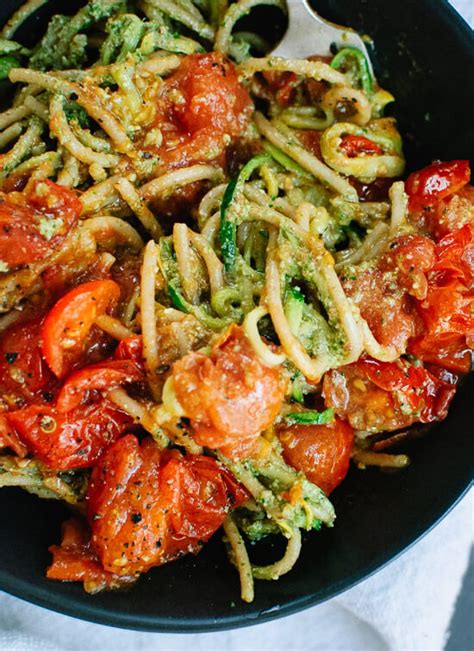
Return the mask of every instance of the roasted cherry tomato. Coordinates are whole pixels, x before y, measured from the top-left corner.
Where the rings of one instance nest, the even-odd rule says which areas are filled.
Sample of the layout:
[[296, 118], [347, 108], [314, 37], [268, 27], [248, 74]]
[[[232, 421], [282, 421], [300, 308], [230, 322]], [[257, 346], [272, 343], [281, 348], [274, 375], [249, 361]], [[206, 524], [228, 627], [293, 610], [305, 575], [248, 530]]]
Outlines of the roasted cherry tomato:
[[43, 318], [37, 318], [18, 325], [14, 324], [0, 336], [0, 390], [5, 408], [14, 409], [32, 401], [49, 402], [53, 399], [58, 383], [42, 357], [40, 345], [40, 334]]
[[168, 77], [160, 88], [157, 104], [156, 126], [160, 128], [164, 139], [158, 150], [161, 160], [167, 165], [177, 166], [188, 165], [193, 162], [217, 160], [222, 156], [230, 141], [242, 133], [248, 125], [253, 106], [247, 91], [239, 82], [235, 67], [218, 52], [202, 54], [193, 54], [184, 58], [177, 70]]
[[32, 405], [23, 409], [5, 414], [7, 422], [31, 452], [47, 466], [56, 470], [65, 470], [91, 466], [101, 456], [105, 449], [131, 426], [133, 420], [108, 401], [101, 398], [89, 404], [81, 405], [66, 413], [60, 413], [55, 407]]
[[247, 496], [228, 472], [221, 468], [214, 459], [200, 456], [183, 456], [177, 451], [161, 451], [152, 439], [145, 439], [140, 446], [136, 437], [128, 435], [113, 444], [94, 468], [87, 496], [88, 516], [92, 531], [92, 545], [105, 569], [120, 575], [130, 575], [145, 572], [154, 566], [162, 564], [188, 552], [196, 553], [205, 541], [219, 528], [230, 509], [239, 505]]
[[87, 366], [75, 372], [67, 379], [60, 392], [57, 399], [57, 410], [63, 413], [70, 411], [75, 408], [88, 397], [89, 392], [96, 391], [110, 390], [127, 383], [137, 382], [143, 379], [143, 372], [131, 360], [109, 360], [96, 364]]
[[436, 377], [423, 367], [416, 367], [403, 360], [391, 363], [381, 362], [364, 356], [356, 363], [333, 370], [324, 375], [323, 392], [326, 404], [334, 409], [338, 416], [346, 418], [354, 429], [372, 432], [390, 431], [406, 427], [416, 422], [428, 423], [445, 418], [449, 404], [455, 393], [455, 386]]
[[259, 361], [241, 327], [232, 326], [213, 348], [210, 356], [196, 352], [190, 353], [176, 363], [173, 368], [173, 376], [176, 395], [191, 423], [194, 437], [197, 443], [213, 448], [219, 448], [226, 454], [237, 457], [249, 454], [260, 433], [272, 424], [282, 405], [287, 383], [280, 368], [269, 368]]
[[95, 593], [105, 589], [114, 589], [127, 586], [136, 581], [136, 577], [121, 576], [105, 571], [91, 547], [90, 540], [91, 532], [86, 522], [77, 518], [73, 518], [64, 522], [62, 526], [62, 537], [61, 544], [49, 546], [49, 550], [53, 557], [51, 565], [47, 569], [47, 578], [65, 581], [79, 581], [83, 582], [85, 590], [90, 593]]
[[114, 358], [118, 360], [130, 360], [135, 363], [136, 366], [143, 369], [143, 345], [142, 336], [134, 335], [122, 340], [121, 340], [114, 353]]
[[69, 292], [58, 301], [47, 315], [42, 330], [42, 349], [43, 355], [49, 366], [58, 378], [64, 377], [78, 362], [82, 358], [87, 338], [96, 318], [112, 308], [118, 302], [120, 295], [120, 288], [113, 280], [99, 280], [82, 284]]
[[46, 258], [63, 243], [68, 233], [78, 220], [82, 207], [80, 202], [72, 191], [49, 181], [33, 181], [28, 194], [14, 192], [0, 197], [0, 260], [10, 269]]
[[357, 157], [363, 155], [383, 155], [383, 149], [376, 143], [366, 137], [350, 134], [345, 134], [341, 140], [340, 149], [350, 158]]
[[426, 295], [428, 284], [426, 274], [433, 264], [435, 259], [433, 242], [426, 237], [415, 235], [411, 235], [398, 238], [391, 242], [386, 252], [381, 256], [374, 266], [363, 269], [355, 275], [351, 275], [343, 280], [344, 289], [355, 301], [376, 339], [383, 345], [395, 345], [397, 349], [404, 352], [409, 339], [417, 335], [421, 326], [419, 317], [412, 297], [422, 298]]
[[463, 188], [470, 181], [470, 168], [469, 161], [465, 160], [456, 160], [449, 162], [436, 162], [410, 175], [405, 184], [406, 191], [409, 196], [409, 204], [411, 209], [416, 209], [425, 206], [431, 206], [436, 203]]
[[353, 428], [346, 422], [337, 418], [332, 423], [325, 425], [296, 425], [278, 430], [278, 436], [283, 448], [283, 455], [287, 463], [299, 471], [304, 472], [308, 479], [317, 485], [328, 495], [342, 482], [348, 472], [354, 437]]
[[457, 231], [448, 234], [436, 244], [436, 257], [435, 262], [428, 276], [428, 288], [423, 300], [417, 301], [417, 310], [423, 321], [423, 332], [409, 342], [408, 350], [424, 361], [443, 366], [455, 372], [467, 373], [471, 366], [470, 346], [473, 342], [474, 324], [474, 295], [472, 290], [474, 279], [474, 226], [466, 225]]

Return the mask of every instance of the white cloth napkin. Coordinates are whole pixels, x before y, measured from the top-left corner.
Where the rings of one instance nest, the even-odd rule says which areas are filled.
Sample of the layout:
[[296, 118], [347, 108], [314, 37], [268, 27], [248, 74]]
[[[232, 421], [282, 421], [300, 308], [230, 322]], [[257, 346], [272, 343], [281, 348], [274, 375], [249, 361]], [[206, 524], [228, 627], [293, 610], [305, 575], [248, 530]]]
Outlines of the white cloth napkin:
[[473, 534], [474, 490], [468, 494], [438, 526], [401, 557], [373, 576], [335, 599], [292, 616], [246, 629], [209, 634], [173, 635], [124, 631], [79, 621], [25, 603], [5, 594], [0, 594], [0, 651], [119, 651], [206, 651], [210, 649], [227, 651], [441, 651], [445, 644], [448, 626], [467, 565]]

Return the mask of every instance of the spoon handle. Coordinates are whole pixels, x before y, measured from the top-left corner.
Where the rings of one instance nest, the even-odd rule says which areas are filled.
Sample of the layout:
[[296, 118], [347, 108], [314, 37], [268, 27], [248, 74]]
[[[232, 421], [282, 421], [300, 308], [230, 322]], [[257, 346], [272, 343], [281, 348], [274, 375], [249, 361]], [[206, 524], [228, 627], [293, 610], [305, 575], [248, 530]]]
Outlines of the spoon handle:
[[332, 43], [339, 48], [350, 46], [358, 48], [365, 54], [370, 64], [370, 59], [365, 45], [358, 33], [349, 28], [340, 26], [323, 19], [312, 9], [307, 0], [287, 0], [288, 20], [288, 28], [282, 40], [271, 54], [287, 58], [303, 58], [313, 55], [329, 55]]

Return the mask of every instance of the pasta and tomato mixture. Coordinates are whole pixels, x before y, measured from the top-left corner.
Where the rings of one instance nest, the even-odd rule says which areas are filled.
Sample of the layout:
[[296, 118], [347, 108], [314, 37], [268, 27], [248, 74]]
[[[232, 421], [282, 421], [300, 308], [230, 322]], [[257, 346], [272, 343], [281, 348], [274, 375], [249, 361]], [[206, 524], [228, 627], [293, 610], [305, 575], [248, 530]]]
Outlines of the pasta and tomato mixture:
[[[46, 1], [30, 0], [5, 25], [0, 40], [0, 76], [12, 99], [0, 118], [0, 486], [19, 486], [41, 497], [65, 501], [73, 515], [64, 525], [62, 542], [51, 547], [50, 579], [82, 582], [89, 593], [129, 585], [152, 568], [198, 550], [222, 526], [230, 560], [240, 573], [242, 599], [252, 601], [255, 579], [275, 579], [292, 569], [301, 549], [301, 532], [333, 526], [335, 514], [328, 495], [344, 480], [350, 464], [402, 468], [409, 457], [386, 450], [445, 417], [460, 377], [470, 371], [473, 336], [474, 197], [468, 161], [435, 162], [403, 180], [405, 162], [395, 120], [383, 114], [394, 98], [379, 86], [364, 55], [353, 47], [299, 61], [263, 56], [268, 47], [258, 35], [240, 30], [238, 21], [259, 3], [285, 8], [279, 0], [142, 0], [91, 0], [73, 16], [54, 15], [40, 42], [30, 50], [14, 40], [16, 29]], [[266, 567], [252, 564], [245, 544], [278, 533], [288, 540], [284, 557]]]

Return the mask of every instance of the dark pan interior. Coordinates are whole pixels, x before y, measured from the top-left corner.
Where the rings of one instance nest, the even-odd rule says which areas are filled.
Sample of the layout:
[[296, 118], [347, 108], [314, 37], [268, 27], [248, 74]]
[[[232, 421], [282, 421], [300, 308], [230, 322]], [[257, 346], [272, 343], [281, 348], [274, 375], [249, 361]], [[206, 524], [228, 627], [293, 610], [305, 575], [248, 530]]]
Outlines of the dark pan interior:
[[[197, 558], [189, 557], [150, 572], [130, 592], [89, 596], [78, 585], [49, 582], [43, 576], [49, 560], [48, 545], [58, 541], [60, 523], [66, 514], [64, 507], [40, 500], [14, 489], [0, 490], [0, 588], [37, 604], [81, 618], [121, 627], [178, 632], [212, 630], [242, 626], [285, 615], [329, 598], [377, 570], [421, 536], [449, 510], [468, 487], [472, 477], [473, 425], [472, 392], [474, 384], [472, 376], [458, 392], [447, 420], [432, 429], [430, 435], [403, 447], [413, 457], [409, 469], [395, 474], [351, 470], [347, 480], [332, 496], [338, 515], [336, 528], [307, 536], [302, 555], [293, 571], [278, 582], [258, 582], [255, 602], [249, 606], [240, 601], [237, 574], [228, 563], [218, 534]], [[385, 0], [318, 0], [317, 5], [322, 15], [367, 33], [375, 40], [375, 66], [380, 79], [397, 97], [396, 113], [405, 139], [410, 168], [425, 164], [432, 159], [473, 158], [474, 132], [472, 125], [474, 50], [472, 33], [443, 0], [406, 0], [402, 3]], [[254, 549], [255, 559], [267, 561], [280, 551], [269, 543]], [[0, 23], [20, 4], [15, 0], [0, 1]], [[38, 33], [40, 22], [33, 20], [28, 25], [26, 40]], [[58, 11], [64, 3], [56, 1], [50, 4]]]

